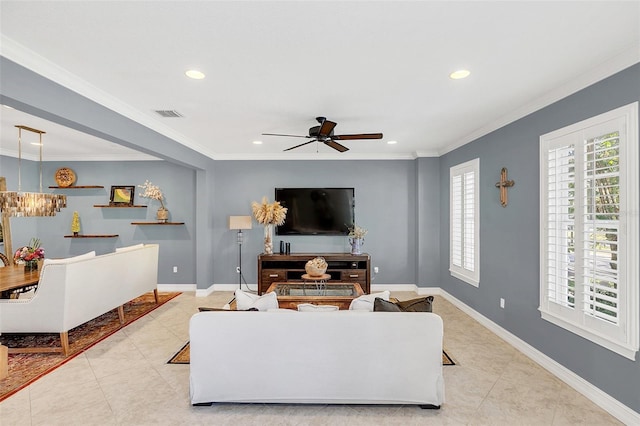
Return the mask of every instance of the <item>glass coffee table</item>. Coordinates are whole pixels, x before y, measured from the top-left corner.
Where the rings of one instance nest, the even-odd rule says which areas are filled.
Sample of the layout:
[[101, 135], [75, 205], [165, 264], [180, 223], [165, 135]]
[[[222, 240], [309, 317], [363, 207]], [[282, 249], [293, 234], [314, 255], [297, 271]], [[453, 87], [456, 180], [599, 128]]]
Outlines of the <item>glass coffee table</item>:
[[332, 283], [328, 282], [319, 287], [316, 283], [302, 282], [275, 282], [268, 288], [267, 292], [275, 292], [277, 297], [280, 308], [291, 309], [297, 309], [297, 305], [303, 303], [310, 303], [318, 305], [333, 305], [337, 306], [342, 310], [348, 310], [352, 300], [364, 294], [364, 293], [359, 283], [350, 283], [340, 282]]

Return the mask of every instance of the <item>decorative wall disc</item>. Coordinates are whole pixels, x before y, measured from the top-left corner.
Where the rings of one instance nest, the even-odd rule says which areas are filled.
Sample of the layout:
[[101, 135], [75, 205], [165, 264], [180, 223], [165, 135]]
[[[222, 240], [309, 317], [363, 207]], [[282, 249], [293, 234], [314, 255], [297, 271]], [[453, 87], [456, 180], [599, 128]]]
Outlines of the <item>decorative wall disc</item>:
[[68, 168], [61, 168], [56, 171], [55, 175], [55, 179], [57, 183], [60, 187], [68, 187], [75, 183], [76, 179], [76, 175], [72, 169]]

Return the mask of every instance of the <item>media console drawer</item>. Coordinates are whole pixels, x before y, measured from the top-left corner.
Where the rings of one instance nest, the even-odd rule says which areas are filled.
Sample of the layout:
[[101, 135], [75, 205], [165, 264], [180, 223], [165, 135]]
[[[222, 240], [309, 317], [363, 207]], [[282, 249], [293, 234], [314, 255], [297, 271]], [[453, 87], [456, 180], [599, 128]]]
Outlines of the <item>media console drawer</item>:
[[258, 293], [262, 294], [266, 292], [270, 285], [275, 282], [291, 282], [302, 281], [302, 276], [305, 272], [304, 268], [307, 261], [317, 257], [322, 257], [327, 261], [328, 265], [326, 273], [330, 275], [330, 281], [356, 282], [360, 284], [365, 294], [370, 293], [370, 258], [369, 254], [354, 255], [347, 253], [296, 253], [294, 254], [262, 254], [258, 255]]
[[272, 269], [263, 269], [261, 275], [261, 280], [264, 282], [268, 282], [273, 283], [271, 282], [286, 281], [286, 271], [281, 269], [276, 270]]
[[345, 270], [341, 271], [341, 281], [356, 282], [366, 281], [367, 270], [359, 270], [353, 269], [351, 270]]

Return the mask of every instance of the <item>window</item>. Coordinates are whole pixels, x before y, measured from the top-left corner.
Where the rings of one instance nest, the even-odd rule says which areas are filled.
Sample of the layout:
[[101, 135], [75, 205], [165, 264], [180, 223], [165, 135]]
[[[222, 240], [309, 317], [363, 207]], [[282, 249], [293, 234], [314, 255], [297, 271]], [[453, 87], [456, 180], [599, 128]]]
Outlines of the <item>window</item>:
[[478, 185], [479, 175], [479, 158], [450, 168], [450, 268], [451, 275], [477, 287], [479, 283], [479, 189]]
[[540, 137], [540, 177], [541, 181], [540, 248], [540, 309], [542, 318], [631, 359], [635, 359], [639, 344], [638, 337], [640, 312], [638, 298], [640, 284], [638, 270], [639, 256], [638, 195], [639, 191], [638, 106], [637, 102], [550, 133]]

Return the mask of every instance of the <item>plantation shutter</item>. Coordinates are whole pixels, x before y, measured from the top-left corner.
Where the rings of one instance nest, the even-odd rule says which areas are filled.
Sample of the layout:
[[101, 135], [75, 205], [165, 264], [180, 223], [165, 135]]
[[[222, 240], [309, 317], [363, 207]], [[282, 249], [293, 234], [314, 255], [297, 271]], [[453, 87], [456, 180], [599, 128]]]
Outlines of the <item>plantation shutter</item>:
[[547, 176], [547, 248], [547, 269], [546, 273], [547, 287], [547, 297], [551, 301], [567, 308], [574, 308], [575, 300], [575, 241], [573, 237], [575, 224], [574, 208], [575, 188], [575, 148], [573, 144], [553, 148], [548, 151]]
[[452, 182], [452, 223], [451, 228], [452, 264], [458, 267], [462, 268], [462, 237], [463, 233], [462, 208], [462, 175], [453, 175]]
[[463, 222], [464, 236], [463, 240], [464, 254], [463, 263], [462, 267], [467, 270], [473, 272], [475, 269], [475, 212], [475, 174], [472, 170], [464, 173], [464, 217]]
[[451, 199], [450, 212], [450, 270], [453, 275], [474, 285], [478, 285], [479, 279], [477, 246], [479, 233], [478, 222], [478, 191], [477, 182], [479, 171], [479, 160], [476, 159], [451, 168], [450, 173], [450, 195]]
[[546, 275], [548, 300], [572, 311], [576, 306], [576, 297], [581, 303], [581, 314], [618, 324], [618, 239], [620, 203], [619, 194], [619, 132], [612, 132], [592, 138], [584, 139], [574, 144], [563, 144], [551, 147], [547, 153], [547, 222], [546, 231], [547, 265]]
[[619, 131], [585, 140], [583, 147], [584, 162], [581, 169], [584, 175], [582, 208], [582, 269], [579, 278], [583, 287], [583, 309], [585, 314], [617, 324], [618, 320], [618, 247], [620, 202]]
[[552, 147], [547, 151], [547, 225], [546, 229], [547, 263], [546, 279], [548, 301], [573, 310], [576, 306], [576, 297], [581, 303], [581, 314], [618, 324], [618, 246], [620, 201], [619, 196], [619, 132], [612, 132], [571, 144]]
[[637, 237], [640, 226], [637, 213], [640, 209], [639, 188], [638, 103], [634, 103], [549, 133], [540, 137], [540, 175], [541, 179], [540, 244], [540, 309], [542, 318], [633, 360], [640, 345], [639, 263], [640, 247]]

